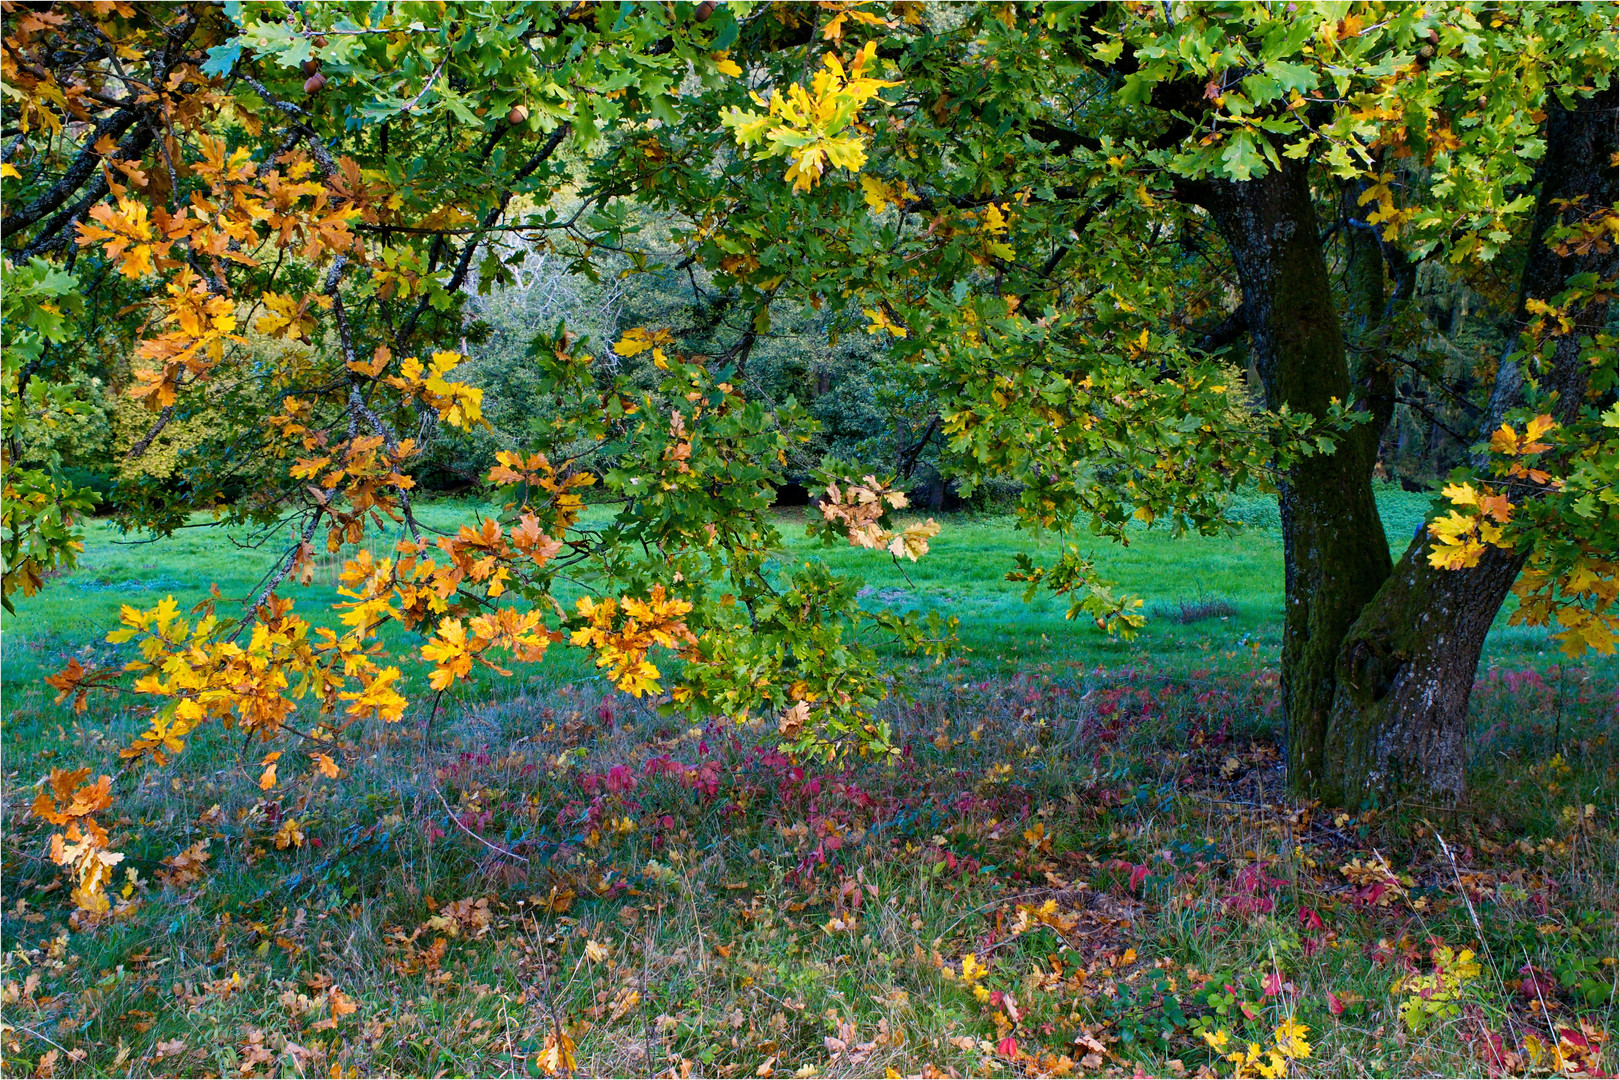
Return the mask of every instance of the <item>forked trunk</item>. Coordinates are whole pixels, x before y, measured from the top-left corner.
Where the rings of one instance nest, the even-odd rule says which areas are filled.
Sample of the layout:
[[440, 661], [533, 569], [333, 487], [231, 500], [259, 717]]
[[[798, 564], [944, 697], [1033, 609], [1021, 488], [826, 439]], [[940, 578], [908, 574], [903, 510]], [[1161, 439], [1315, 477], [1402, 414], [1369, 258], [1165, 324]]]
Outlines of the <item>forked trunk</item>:
[[[1333, 768], [1316, 792], [1330, 802], [1384, 801], [1410, 793], [1432, 800], [1453, 801], [1464, 793], [1468, 703], [1485, 636], [1523, 564], [1524, 555], [1492, 549], [1475, 568], [1443, 571], [1429, 566], [1427, 535], [1417, 536], [1395, 570], [1348, 631], [1338, 657], [1325, 757]], [[1547, 150], [1538, 172], [1538, 207], [1519, 297], [1516, 327], [1523, 327], [1527, 300], [1553, 298], [1575, 274], [1596, 273], [1607, 279], [1615, 275], [1613, 250], [1560, 258], [1541, 238], [1560, 216], [1581, 217], [1593, 207], [1612, 206], [1616, 199], [1616, 93], [1614, 88], [1568, 112], [1554, 104], [1547, 123]], [[1586, 387], [1586, 369], [1577, 339], [1605, 325], [1607, 301], [1576, 312], [1577, 333], [1560, 337], [1550, 367], [1539, 374], [1543, 387], [1559, 391], [1554, 417], [1566, 424], [1579, 413]], [[1481, 436], [1499, 424], [1504, 412], [1522, 403], [1524, 379], [1516, 364], [1502, 364]]]
[[[1335, 696], [1339, 650], [1345, 633], [1391, 572], [1389, 550], [1370, 484], [1378, 433], [1360, 430], [1339, 441], [1333, 453], [1304, 458], [1281, 480], [1279, 497], [1285, 557], [1285, 610], [1281, 676], [1291, 784], [1301, 792], [1315, 791], [1326, 773], [1324, 754], [1329, 715]], [[1352, 389], [1339, 315], [1335, 308], [1304, 163], [1285, 159], [1282, 169], [1246, 182], [1208, 181], [1189, 188], [1187, 196], [1208, 209], [1229, 247], [1240, 278], [1254, 361], [1270, 408], [1324, 416], [1333, 400], [1348, 402]]]

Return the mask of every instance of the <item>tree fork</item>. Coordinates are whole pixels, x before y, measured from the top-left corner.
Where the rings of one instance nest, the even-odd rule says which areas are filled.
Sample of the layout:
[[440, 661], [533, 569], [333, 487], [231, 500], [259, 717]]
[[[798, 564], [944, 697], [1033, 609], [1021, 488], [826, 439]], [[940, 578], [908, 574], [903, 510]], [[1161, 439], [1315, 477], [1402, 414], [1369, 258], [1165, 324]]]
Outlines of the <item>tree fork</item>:
[[[1443, 570], [1429, 564], [1429, 537], [1421, 532], [1410, 544], [1399, 565], [1348, 631], [1338, 656], [1334, 698], [1328, 724], [1327, 759], [1336, 768], [1317, 792], [1332, 802], [1388, 801], [1407, 794], [1453, 803], [1465, 794], [1468, 702], [1486, 634], [1525, 561], [1524, 553], [1491, 548], [1474, 568]], [[1613, 251], [1560, 257], [1541, 240], [1562, 215], [1577, 217], [1592, 207], [1613, 205], [1616, 199], [1617, 95], [1614, 87], [1568, 111], [1554, 104], [1547, 120], [1547, 150], [1538, 169], [1538, 202], [1516, 310], [1516, 331], [1527, 324], [1527, 300], [1552, 298], [1573, 275], [1595, 272], [1610, 278], [1616, 271]], [[1586, 370], [1575, 333], [1560, 337], [1550, 369], [1542, 373], [1542, 384], [1559, 392], [1553, 415], [1563, 424], [1576, 418], [1585, 395]], [[1481, 430], [1482, 439], [1500, 422], [1504, 413], [1523, 402], [1524, 380], [1517, 363], [1504, 360]], [[1576, 324], [1589, 330], [1602, 325], [1608, 304], [1603, 300], [1576, 313]]]
[[[1285, 608], [1281, 677], [1290, 784], [1300, 794], [1314, 793], [1322, 782], [1329, 714], [1334, 699], [1339, 648], [1343, 635], [1392, 571], [1388, 545], [1370, 485], [1377, 440], [1350, 433], [1329, 453], [1305, 457], [1293, 465], [1279, 484], [1285, 567]], [[1305, 163], [1284, 159], [1281, 169], [1243, 182], [1215, 180], [1188, 185], [1186, 198], [1207, 208], [1226, 241], [1238, 271], [1253, 354], [1268, 406], [1324, 416], [1334, 401], [1348, 402], [1352, 389], [1341, 326], [1333, 298]]]

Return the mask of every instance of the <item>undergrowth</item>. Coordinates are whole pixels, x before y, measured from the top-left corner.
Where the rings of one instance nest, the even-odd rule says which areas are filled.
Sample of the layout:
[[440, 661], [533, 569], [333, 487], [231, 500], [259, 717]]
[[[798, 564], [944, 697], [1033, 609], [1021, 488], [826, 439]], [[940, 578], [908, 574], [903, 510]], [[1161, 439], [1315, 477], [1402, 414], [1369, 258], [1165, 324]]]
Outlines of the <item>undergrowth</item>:
[[1612, 675], [1567, 667], [1485, 670], [1476, 689], [1471, 802], [1456, 810], [1403, 806], [1340, 812], [1292, 802], [1284, 795], [1274, 673], [1164, 677], [1128, 668], [988, 680], [938, 673], [886, 716], [904, 753], [894, 761], [800, 762], [775, 751], [774, 730], [680, 726], [591, 682], [514, 686], [505, 698], [375, 730], [340, 785], [287, 749], [270, 791], [234, 742], [198, 742], [179, 763], [145, 773], [118, 827], [120, 914], [96, 929], [73, 930], [40, 823], [25, 818], [37, 778], [56, 762], [117, 764], [119, 717], [81, 718], [31, 700], [32, 755], [6, 761], [2, 1066], [6, 1075], [797, 1075], [1610, 1075], [1615, 1070], [1616, 785]]

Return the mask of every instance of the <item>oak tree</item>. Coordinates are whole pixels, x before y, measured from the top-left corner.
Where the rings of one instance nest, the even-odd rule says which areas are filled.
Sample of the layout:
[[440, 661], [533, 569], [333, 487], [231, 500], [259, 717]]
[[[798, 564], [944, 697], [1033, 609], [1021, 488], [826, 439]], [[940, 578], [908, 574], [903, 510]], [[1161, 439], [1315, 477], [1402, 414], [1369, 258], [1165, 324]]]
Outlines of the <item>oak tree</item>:
[[[81, 408], [70, 373], [90, 363], [149, 412], [137, 459], [172, 426], [207, 418], [169, 476], [120, 485], [123, 521], [162, 532], [203, 513], [293, 539], [251, 596], [124, 611], [111, 639], [138, 647], [124, 672], [70, 667], [50, 680], [78, 708], [113, 684], [148, 702], [148, 730], [123, 751], [130, 768], [169, 759], [202, 724], [232, 726], [267, 744], [308, 746], [311, 770], [334, 780], [366, 725], [400, 722], [410, 677], [381, 651], [385, 627], [419, 634], [429, 725], [441, 696], [480, 668], [535, 661], [561, 643], [587, 650], [617, 687], [675, 710], [761, 724], [797, 753], [897, 753], [871, 707], [892, 689], [872, 647], [877, 636], [935, 655], [950, 645], [950, 625], [860, 607], [856, 585], [813, 560], [784, 568], [770, 503], [812, 421], [795, 403], [751, 400], [747, 365], [782, 303], [828, 309], [834, 329], [874, 334], [934, 414], [927, 428], [968, 482], [1017, 478], [1025, 524], [1128, 540], [1130, 523], [1220, 532], [1231, 493], [1256, 482], [1279, 492], [1287, 559], [1283, 680], [1292, 782], [1335, 802], [1462, 790], [1467, 695], [1485, 631], [1513, 586], [1520, 620], [1557, 623], [1568, 648], [1614, 649], [1614, 10], [1597, 6], [1313, 4], [755, 4], [125, 3], [113, 1], [5, 6], [5, 596], [31, 594], [75, 554], [84, 497], [26, 433]], [[437, 431], [487, 423], [463, 362], [483, 332], [467, 293], [501, 287], [537, 251], [585, 275], [677, 266], [725, 301], [710, 353], [681, 353], [673, 327], [637, 325], [608, 343], [541, 326], [529, 346], [539, 416], [486, 477], [506, 509], [434, 538], [413, 514], [414, 466]], [[1421, 368], [1413, 295], [1426, 269], [1466, 279], [1513, 320], [1476, 411], [1481, 439], [1434, 520], [1393, 563], [1371, 490], [1379, 436]], [[901, 560], [924, 556], [938, 524], [897, 518], [907, 500], [881, 468], [827, 461], [815, 533]], [[98, 818], [115, 800], [113, 778], [57, 770], [36, 803], [87, 919], [105, 913], [116, 844]], [[1117, 595], [1075, 543], [1053, 565], [1015, 565], [1009, 574], [1119, 634], [1141, 625], [1140, 600]], [[306, 618], [294, 599], [321, 549], [347, 557], [333, 626]], [[656, 385], [637, 384], [593, 361], [605, 352], [650, 362]], [[658, 214], [675, 255], [641, 241], [645, 214]], [[286, 767], [278, 748], [260, 758], [267, 791]], [[586, 516], [581, 492], [595, 487], [610, 509]], [[592, 448], [612, 461], [598, 475], [579, 464]], [[360, 544], [378, 534], [397, 539], [384, 557]]]

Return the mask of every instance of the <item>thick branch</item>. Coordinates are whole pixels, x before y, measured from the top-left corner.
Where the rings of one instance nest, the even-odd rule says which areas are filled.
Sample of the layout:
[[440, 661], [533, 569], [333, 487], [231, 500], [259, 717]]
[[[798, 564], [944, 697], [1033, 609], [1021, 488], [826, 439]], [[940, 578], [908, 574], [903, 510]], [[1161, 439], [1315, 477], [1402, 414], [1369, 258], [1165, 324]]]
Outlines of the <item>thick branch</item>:
[[140, 117], [135, 110], [119, 112], [103, 119], [86, 139], [76, 159], [53, 186], [25, 207], [0, 220], [0, 233], [10, 234], [30, 226], [60, 206], [89, 179], [99, 164], [101, 155], [94, 148], [102, 138], [119, 137]]

